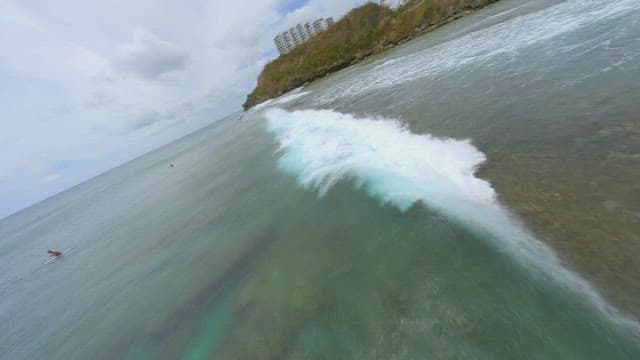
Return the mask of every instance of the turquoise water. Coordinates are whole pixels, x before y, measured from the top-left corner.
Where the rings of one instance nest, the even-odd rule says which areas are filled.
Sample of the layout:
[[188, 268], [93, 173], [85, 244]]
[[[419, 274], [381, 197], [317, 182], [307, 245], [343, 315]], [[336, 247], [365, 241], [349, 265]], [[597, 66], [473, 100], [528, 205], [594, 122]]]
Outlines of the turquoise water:
[[[537, 104], [538, 111], [553, 114], [567, 110], [548, 101], [547, 92], [579, 79], [598, 70], [598, 83], [618, 90], [636, 86], [628, 74], [638, 74], [640, 47], [637, 41], [640, 4], [635, 1], [506, 1], [380, 57], [245, 113], [232, 115], [207, 128], [113, 170], [0, 222], [0, 357], [10, 359], [57, 358], [199, 359], [310, 358], [410, 359], [425, 358], [527, 358], [632, 359], [640, 356], [639, 324], [607, 303], [583, 277], [570, 269], [505, 207], [490, 182], [474, 174], [488, 157], [481, 149], [491, 130], [517, 138], [519, 132], [509, 132], [504, 94], [528, 98], [510, 105], [521, 108]], [[477, 138], [457, 136], [455, 124], [433, 137], [427, 131], [437, 118], [446, 123], [464, 112], [461, 101], [485, 130]], [[612, 49], [604, 58], [592, 57], [588, 64], [575, 60], [569, 72], [564, 58], [584, 45], [585, 32], [599, 33]], [[541, 122], [524, 126], [528, 133], [543, 132], [561, 125]], [[48, 263], [46, 249], [66, 249], [63, 257]], [[635, 109], [630, 94], [629, 99], [619, 110]], [[597, 89], [591, 86], [582, 96], [595, 96]], [[500, 83], [489, 82], [487, 77], [502, 75]], [[527, 51], [538, 54], [535, 62]]]

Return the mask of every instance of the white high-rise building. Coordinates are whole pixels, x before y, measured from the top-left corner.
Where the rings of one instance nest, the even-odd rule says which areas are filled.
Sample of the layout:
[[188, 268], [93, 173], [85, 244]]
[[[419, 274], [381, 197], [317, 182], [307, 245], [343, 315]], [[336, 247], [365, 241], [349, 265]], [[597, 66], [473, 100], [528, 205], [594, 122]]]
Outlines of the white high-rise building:
[[380, 5], [384, 5], [388, 6], [393, 9], [397, 8], [404, 5], [408, 0], [381, 0], [379, 1]]
[[280, 54], [285, 54], [292, 50], [296, 46], [303, 43], [316, 34], [325, 30], [329, 27], [334, 24], [334, 20], [330, 17], [328, 18], [324, 18], [318, 19], [312, 22], [307, 22], [303, 24], [299, 24], [276, 36], [274, 39], [276, 46]]

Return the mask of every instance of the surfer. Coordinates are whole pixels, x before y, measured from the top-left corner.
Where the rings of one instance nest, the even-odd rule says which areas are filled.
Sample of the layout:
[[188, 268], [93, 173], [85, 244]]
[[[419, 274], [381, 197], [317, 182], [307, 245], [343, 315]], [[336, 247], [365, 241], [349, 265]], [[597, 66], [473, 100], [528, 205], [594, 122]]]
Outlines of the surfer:
[[49, 255], [53, 257], [58, 257], [62, 255], [62, 252], [60, 251], [52, 250], [48, 250]]
[[169, 168], [173, 168], [174, 166], [173, 162], [172, 164], [171, 162], [169, 165]]

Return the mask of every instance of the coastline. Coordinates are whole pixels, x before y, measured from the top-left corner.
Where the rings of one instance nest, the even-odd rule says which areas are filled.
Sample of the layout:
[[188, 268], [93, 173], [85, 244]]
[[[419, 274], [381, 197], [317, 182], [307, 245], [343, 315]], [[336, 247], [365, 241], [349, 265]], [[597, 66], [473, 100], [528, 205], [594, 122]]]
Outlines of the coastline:
[[[375, 6], [385, 9], [377, 11], [388, 12], [384, 16], [390, 17], [402, 15], [402, 11], [409, 12], [411, 7], [422, 5], [422, 1], [411, 2], [396, 10], [391, 10], [385, 7], [371, 3], [355, 9], [348, 14], [329, 30], [314, 37], [307, 43], [300, 45], [286, 55], [282, 55], [266, 65], [259, 76], [256, 88], [248, 95], [243, 107], [245, 111], [261, 103], [278, 97], [291, 91], [366, 60], [373, 56], [378, 55], [420, 37], [441, 27], [473, 13], [500, 0], [482, 0], [478, 1], [472, 1], [458, 8], [449, 8], [450, 14], [433, 22], [422, 23], [416, 27], [412, 27], [409, 33], [396, 39], [382, 37], [375, 47], [368, 49], [363, 47], [357, 49], [357, 53], [353, 56], [347, 56], [323, 68], [317, 67], [310, 72], [302, 75], [297, 71], [293, 74], [293, 78], [284, 86], [278, 86], [273, 89], [266, 89], [268, 85], [264, 85], [270, 81], [266, 78], [270, 72], [270, 66], [282, 66], [279, 62], [296, 62], [296, 70], [304, 66], [299, 63], [304, 63], [306, 58], [303, 53], [312, 47], [317, 45], [315, 41], [322, 41], [324, 36], [332, 30], [339, 31], [338, 27], [351, 20], [350, 17], [357, 16], [356, 12], [367, 7]], [[385, 23], [389, 19], [383, 18], [378, 21]]]

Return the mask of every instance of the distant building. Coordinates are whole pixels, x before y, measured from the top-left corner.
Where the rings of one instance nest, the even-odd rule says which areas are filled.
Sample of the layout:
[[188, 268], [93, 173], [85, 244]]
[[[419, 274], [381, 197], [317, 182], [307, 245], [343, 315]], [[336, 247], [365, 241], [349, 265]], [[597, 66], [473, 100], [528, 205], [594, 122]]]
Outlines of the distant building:
[[303, 24], [299, 24], [276, 36], [274, 39], [275, 44], [280, 54], [285, 54], [292, 50], [296, 46], [305, 42], [313, 36], [325, 30], [334, 24], [334, 20], [330, 17], [328, 18], [324, 18], [318, 19], [312, 22], [307, 22]]
[[381, 0], [379, 1], [380, 5], [390, 6], [389, 7], [394, 9], [400, 7], [404, 5], [409, 1], [407, 0]]

